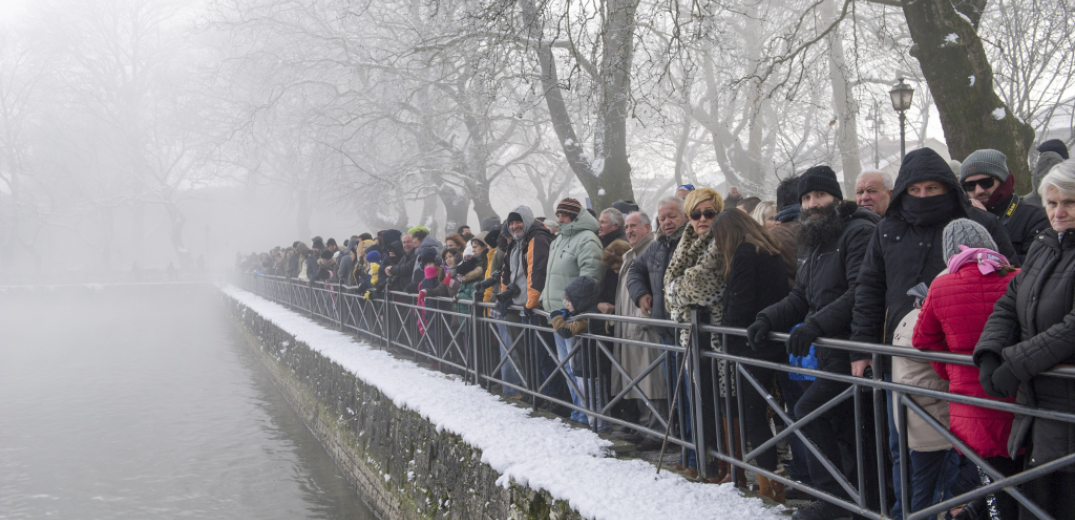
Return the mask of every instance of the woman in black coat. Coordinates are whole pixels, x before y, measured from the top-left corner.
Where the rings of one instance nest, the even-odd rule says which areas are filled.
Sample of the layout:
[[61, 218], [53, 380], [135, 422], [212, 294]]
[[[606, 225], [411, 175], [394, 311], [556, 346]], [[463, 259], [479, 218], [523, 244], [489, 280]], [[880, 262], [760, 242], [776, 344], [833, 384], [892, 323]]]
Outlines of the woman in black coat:
[[[974, 351], [974, 362], [980, 369], [980, 380], [985, 391], [998, 398], [1016, 397], [1018, 404], [1069, 413], [1075, 412], [1075, 380], [1041, 375], [1057, 365], [1075, 363], [1075, 198], [1075, 161], [1068, 160], [1054, 167], [1042, 181], [1039, 188], [1052, 228], [1041, 233], [1030, 248], [1021, 271], [1009, 285], [1006, 294], [998, 300]], [[1008, 444], [1009, 455], [1014, 458], [1021, 449], [1028, 449], [1028, 467], [1040, 466], [1075, 452], [1075, 423], [1017, 415]], [[1023, 491], [1044, 510], [1056, 518], [1070, 518], [1075, 510], [1075, 466], [1069, 466], [1025, 484]], [[1036, 518], [1028, 511], [1021, 508], [1020, 518]]]
[[[714, 241], [724, 256], [726, 288], [723, 297], [723, 312], [720, 325], [743, 328], [752, 324], [760, 311], [784, 298], [789, 292], [785, 264], [778, 244], [761, 224], [739, 209], [728, 209], [718, 215], [713, 225]], [[745, 383], [741, 388], [744, 410], [736, 410], [738, 403], [733, 399], [733, 410], [729, 411], [729, 417], [740, 417], [746, 428], [746, 436], [752, 446], [758, 447], [773, 436], [766, 416], [768, 408], [764, 399], [751, 385]], [[776, 344], [773, 348], [756, 351], [747, 346], [746, 338], [738, 336], [727, 336], [725, 352], [732, 355], [779, 362], [783, 359], [783, 350]], [[783, 503], [783, 485], [758, 475], [759, 493]], [[775, 375], [773, 370], [755, 367], [747, 367], [750, 372], [766, 390], [772, 387]], [[777, 454], [774, 447], [757, 457], [758, 466], [774, 472], [777, 467]], [[725, 423], [724, 428], [739, 432], [738, 419], [733, 419], [732, 424]], [[734, 439], [733, 447], [740, 447], [739, 439]]]

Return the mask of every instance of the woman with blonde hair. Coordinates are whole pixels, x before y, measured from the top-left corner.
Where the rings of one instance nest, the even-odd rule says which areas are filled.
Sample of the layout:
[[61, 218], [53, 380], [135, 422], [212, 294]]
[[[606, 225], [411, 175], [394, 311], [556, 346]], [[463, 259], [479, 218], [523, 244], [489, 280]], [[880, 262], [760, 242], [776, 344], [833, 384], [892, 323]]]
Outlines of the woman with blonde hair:
[[751, 215], [753, 219], [763, 226], [766, 229], [770, 229], [778, 225], [778, 221], [775, 220], [776, 208], [776, 201], [768, 200], [770, 201], [763, 201], [758, 204]]
[[[698, 188], [687, 195], [684, 209], [688, 216], [688, 224], [666, 270], [664, 279], [666, 304], [672, 320], [682, 323], [690, 322], [692, 309], [699, 309], [702, 322], [720, 324], [723, 308], [722, 301], [725, 285], [725, 258], [714, 241], [711, 227], [717, 216], [724, 208], [724, 201], [720, 194], [711, 188]], [[712, 414], [713, 375], [711, 370], [701, 370], [699, 376], [704, 414], [701, 422], [707, 446], [716, 446], [716, 432], [715, 419]], [[689, 397], [677, 402], [686, 430], [685, 437], [690, 439], [691, 419]], [[698, 460], [693, 450], [688, 450], [685, 471], [691, 477], [697, 476]], [[670, 355], [670, 381], [676, 381], [681, 357]], [[685, 329], [680, 331], [679, 342], [685, 349], [690, 343], [690, 332]], [[690, 385], [682, 385], [679, 392], [681, 397], [690, 395]], [[703, 345], [712, 341], [709, 334], [703, 333]], [[720, 482], [724, 475], [718, 473], [710, 482]]]

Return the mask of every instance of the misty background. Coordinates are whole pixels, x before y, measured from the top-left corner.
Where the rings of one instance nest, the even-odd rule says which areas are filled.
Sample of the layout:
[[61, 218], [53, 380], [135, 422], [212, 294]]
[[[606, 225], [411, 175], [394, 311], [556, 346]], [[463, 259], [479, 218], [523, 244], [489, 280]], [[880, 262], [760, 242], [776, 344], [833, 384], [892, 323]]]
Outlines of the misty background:
[[[425, 224], [437, 235], [525, 203], [546, 216], [564, 195], [587, 199], [598, 209], [617, 199], [635, 199], [646, 209], [678, 183], [695, 183], [770, 198], [779, 178], [818, 163], [832, 163], [848, 189], [862, 169], [898, 170], [899, 128], [887, 94], [897, 77], [906, 77], [917, 91], [908, 118], [908, 146], [946, 147], [941, 126], [904, 12], [888, 0], [709, 0], [702, 2], [524, 0], [0, 0], [0, 279], [49, 278], [71, 273], [128, 272], [134, 267], [192, 269], [202, 257], [211, 269], [229, 266], [238, 252], [263, 251], [317, 235], [343, 240], [353, 234]], [[1049, 0], [979, 0], [974, 23], [993, 68], [992, 87], [1012, 117], [1032, 126], [1036, 143], [1052, 137], [1071, 140], [1075, 53], [1070, 2]], [[1008, 157], [1018, 175], [1034, 157]], [[959, 77], [971, 89], [984, 80]]]

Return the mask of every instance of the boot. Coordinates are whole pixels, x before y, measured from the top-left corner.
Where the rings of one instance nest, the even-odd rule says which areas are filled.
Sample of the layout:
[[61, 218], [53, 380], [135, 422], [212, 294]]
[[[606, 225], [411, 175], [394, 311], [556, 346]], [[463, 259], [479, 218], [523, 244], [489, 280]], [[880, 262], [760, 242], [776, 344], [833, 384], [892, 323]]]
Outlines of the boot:
[[[726, 461], [718, 459], [717, 462], [717, 470], [716, 474], [707, 479], [707, 482], [714, 483], [718, 483], [724, 480], [729, 475], [730, 466]], [[722, 417], [722, 428], [726, 439], [728, 432], [727, 423], [727, 417]]]
[[[741, 461], [743, 457], [741, 447], [738, 441], [738, 436], [734, 434], [739, 432], [739, 418], [733, 418], [729, 431], [729, 425], [725, 421], [725, 436], [727, 445], [733, 449], [729, 451], [734, 453], [734, 458]], [[736, 474], [735, 487], [745, 487], [746, 480], [745, 471], [741, 468], [736, 468]], [[729, 463], [729, 472], [717, 483], [721, 484], [732, 483], [731, 467]]]
[[786, 499], [784, 489], [784, 484], [769, 479], [769, 478], [762, 475], [757, 476], [759, 487], [758, 494], [766, 497], [780, 504], [786, 504]]

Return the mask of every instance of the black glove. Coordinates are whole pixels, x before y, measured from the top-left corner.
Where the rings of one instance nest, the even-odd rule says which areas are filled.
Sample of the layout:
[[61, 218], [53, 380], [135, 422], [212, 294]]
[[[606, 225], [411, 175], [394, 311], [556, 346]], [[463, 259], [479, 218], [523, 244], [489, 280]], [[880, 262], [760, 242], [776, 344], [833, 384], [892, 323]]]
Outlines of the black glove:
[[506, 302], [510, 303], [520, 292], [519, 288], [514, 285], [510, 285], [498, 294], [496, 295], [497, 301], [502, 303]]
[[532, 309], [526, 308], [524, 307], [522, 314], [525, 319], [529, 322], [530, 322], [534, 315], [534, 311]]
[[500, 281], [501, 276], [501, 272], [498, 270], [490, 274], [490, 277], [475, 284], [475, 289], [480, 291], [493, 287], [496, 283]]
[[755, 351], [761, 350], [765, 339], [772, 330], [772, 326], [764, 315], [759, 315], [754, 323], [747, 328], [747, 341], [751, 348]]
[[786, 349], [787, 353], [799, 357], [806, 357], [809, 353], [812, 343], [821, 335], [821, 331], [815, 326], [808, 322], [804, 322], [792, 331], [786, 343]]
[[1002, 361], [996, 354], [991, 353], [987, 353], [980, 356], [978, 364], [980, 371], [980, 383], [987, 394], [994, 397], [1003, 398], [1004, 396], [995, 389], [993, 382], [993, 377], [994, 373], [1000, 365]]
[[566, 327], [559, 327], [556, 331], [559, 336], [565, 339], [570, 339], [573, 335], [572, 331]]
[[992, 375], [992, 380], [994, 391], [1004, 397], [1015, 398], [1020, 385], [1020, 381], [1014, 373], [1010, 362], [1005, 362], [996, 368]]
[[570, 316], [570, 312], [566, 309], [562, 309], [556, 310], [551, 312], [549, 317], [550, 321], [554, 316], [559, 315], [566, 320]]

